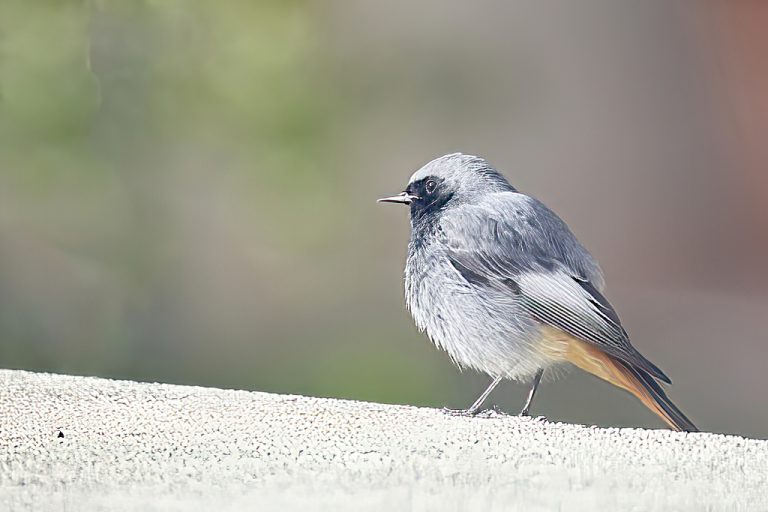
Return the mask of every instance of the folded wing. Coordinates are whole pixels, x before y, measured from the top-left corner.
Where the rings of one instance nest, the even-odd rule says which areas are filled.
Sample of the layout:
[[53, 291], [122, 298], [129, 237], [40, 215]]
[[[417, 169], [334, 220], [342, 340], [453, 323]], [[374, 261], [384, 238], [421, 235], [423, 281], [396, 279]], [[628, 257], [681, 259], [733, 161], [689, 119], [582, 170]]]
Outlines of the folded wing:
[[566, 225], [556, 214], [534, 199], [519, 193], [506, 192], [490, 195], [484, 203], [454, 209], [442, 218], [439, 225], [439, 233], [452, 265], [471, 286], [486, 287], [509, 294], [511, 299], [518, 300], [530, 314], [541, 322], [559, 329], [604, 351], [608, 354], [636, 367], [665, 382], [671, 382], [666, 375], [632, 346], [616, 312], [602, 293], [603, 279], [600, 269], [590, 254], [578, 241]]

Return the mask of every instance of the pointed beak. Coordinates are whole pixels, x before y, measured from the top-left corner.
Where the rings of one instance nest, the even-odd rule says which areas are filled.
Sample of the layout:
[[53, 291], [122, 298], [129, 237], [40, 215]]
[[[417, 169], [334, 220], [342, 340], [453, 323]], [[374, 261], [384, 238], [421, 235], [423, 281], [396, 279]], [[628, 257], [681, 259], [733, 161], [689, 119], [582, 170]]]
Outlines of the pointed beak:
[[419, 199], [419, 197], [411, 195], [407, 192], [403, 192], [395, 196], [387, 197], [379, 199], [377, 202], [382, 203], [395, 203], [399, 204], [410, 205], [413, 200]]

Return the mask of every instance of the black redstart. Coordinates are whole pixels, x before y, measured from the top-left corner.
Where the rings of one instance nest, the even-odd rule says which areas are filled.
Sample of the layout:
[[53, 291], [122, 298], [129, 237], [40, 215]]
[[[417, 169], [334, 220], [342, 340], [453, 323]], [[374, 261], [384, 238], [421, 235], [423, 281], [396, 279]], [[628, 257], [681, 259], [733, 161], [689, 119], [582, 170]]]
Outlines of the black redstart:
[[410, 205], [411, 235], [405, 272], [406, 302], [418, 328], [426, 333], [438, 348], [445, 350], [456, 364], [488, 374], [494, 381], [465, 413], [475, 414], [502, 379], [533, 382], [522, 414], [527, 414], [545, 369], [568, 362], [631, 393], [675, 430], [696, 431], [695, 425], [670, 401], [658, 381], [672, 383], [666, 375], [632, 346], [615, 310], [603, 295], [604, 279], [598, 264], [559, 217], [539, 201], [518, 191], [482, 158], [456, 153], [434, 159], [415, 173], [403, 193], [379, 201]]

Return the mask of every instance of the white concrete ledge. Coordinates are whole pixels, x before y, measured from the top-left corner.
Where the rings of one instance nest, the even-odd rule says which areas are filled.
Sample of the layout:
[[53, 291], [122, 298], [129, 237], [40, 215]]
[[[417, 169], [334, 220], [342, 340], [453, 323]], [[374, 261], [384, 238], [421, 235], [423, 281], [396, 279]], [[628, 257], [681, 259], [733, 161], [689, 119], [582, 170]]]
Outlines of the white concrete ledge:
[[165, 510], [447, 510], [768, 510], [768, 442], [730, 436], [630, 429], [601, 429], [513, 417], [453, 418], [438, 410], [347, 401], [7, 371], [0, 371], [0, 511]]

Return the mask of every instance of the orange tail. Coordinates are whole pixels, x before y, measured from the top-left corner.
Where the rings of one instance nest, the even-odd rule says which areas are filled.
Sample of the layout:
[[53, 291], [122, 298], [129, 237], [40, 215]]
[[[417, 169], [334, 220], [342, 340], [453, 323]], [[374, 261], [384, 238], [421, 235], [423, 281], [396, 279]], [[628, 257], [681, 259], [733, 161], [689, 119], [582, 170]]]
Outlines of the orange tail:
[[580, 368], [629, 392], [635, 396], [647, 407], [658, 415], [672, 428], [679, 431], [698, 432], [694, 424], [674, 405], [654, 378], [641, 369], [636, 368], [605, 353], [593, 345], [569, 337], [564, 356], [569, 361]]

